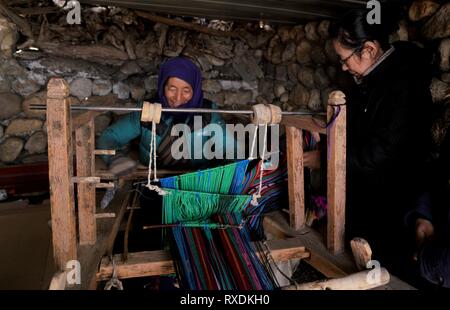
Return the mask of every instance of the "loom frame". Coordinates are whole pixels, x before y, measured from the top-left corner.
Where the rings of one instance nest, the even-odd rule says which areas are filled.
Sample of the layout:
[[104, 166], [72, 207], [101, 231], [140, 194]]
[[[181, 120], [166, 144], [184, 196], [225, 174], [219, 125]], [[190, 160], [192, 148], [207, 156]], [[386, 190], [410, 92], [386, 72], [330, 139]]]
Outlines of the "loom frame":
[[[52, 240], [54, 259], [57, 270], [50, 285], [50, 289], [97, 289], [99, 281], [110, 279], [113, 270], [110, 257], [114, 258], [118, 278], [128, 278], [173, 273], [174, 267], [169, 254], [163, 251], [152, 251], [129, 253], [127, 262], [122, 259], [122, 254], [112, 255], [112, 248], [120, 225], [130, 201], [131, 176], [119, 179], [119, 189], [107, 213], [96, 213], [96, 188], [111, 188], [115, 183], [100, 181], [112, 179], [111, 175], [95, 169], [95, 155], [114, 155], [114, 150], [95, 150], [95, 138], [94, 117], [103, 112], [91, 111], [72, 116], [69, 98], [69, 86], [63, 78], [52, 78], [47, 85], [47, 121]], [[346, 106], [340, 106], [341, 110], [332, 127], [327, 130], [317, 123], [325, 124], [324, 119], [313, 120], [313, 116], [283, 116], [282, 124], [286, 127], [288, 166], [289, 206], [289, 224], [279, 217], [266, 217], [265, 228], [281, 239], [269, 241], [268, 244], [274, 261], [286, 261], [292, 259], [304, 259], [328, 277], [341, 277], [355, 272], [355, 266], [344, 250], [345, 220], [345, 164], [346, 142]], [[328, 151], [327, 183], [328, 209], [328, 219], [326, 240], [324, 242], [318, 233], [305, 226], [305, 200], [303, 184], [303, 168], [302, 129], [327, 135]], [[68, 277], [74, 276], [74, 261], [79, 263], [81, 270], [81, 284], [70, 282]], [[333, 109], [328, 106], [328, 121], [333, 116]], [[76, 177], [73, 170], [73, 158], [74, 152], [76, 161]], [[72, 146], [72, 135], [75, 131], [75, 144]], [[75, 198], [74, 184], [78, 184]]]

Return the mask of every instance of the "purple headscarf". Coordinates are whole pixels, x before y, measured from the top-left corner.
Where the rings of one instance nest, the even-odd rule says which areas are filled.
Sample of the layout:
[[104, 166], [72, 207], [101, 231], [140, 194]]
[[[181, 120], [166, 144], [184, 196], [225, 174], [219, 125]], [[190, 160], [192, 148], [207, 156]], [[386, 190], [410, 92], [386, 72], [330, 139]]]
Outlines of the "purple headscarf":
[[180, 57], [176, 57], [170, 59], [161, 65], [158, 80], [158, 94], [163, 107], [169, 107], [164, 91], [165, 84], [170, 77], [176, 77], [183, 80], [191, 85], [193, 92], [192, 98], [187, 103], [182, 105], [183, 108], [199, 108], [202, 106], [203, 102], [202, 79], [201, 72], [195, 64], [186, 58]]

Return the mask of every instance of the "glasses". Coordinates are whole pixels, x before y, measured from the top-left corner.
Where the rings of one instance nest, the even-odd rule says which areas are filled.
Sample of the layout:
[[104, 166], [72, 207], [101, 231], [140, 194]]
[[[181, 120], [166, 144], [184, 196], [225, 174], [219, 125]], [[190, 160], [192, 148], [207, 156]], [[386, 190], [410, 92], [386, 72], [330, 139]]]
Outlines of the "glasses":
[[342, 65], [348, 65], [346, 64], [347, 62], [353, 55], [361, 50], [361, 48], [357, 48], [355, 49], [354, 49], [352, 53], [347, 57], [344, 59], [339, 59], [339, 61], [341, 64]]

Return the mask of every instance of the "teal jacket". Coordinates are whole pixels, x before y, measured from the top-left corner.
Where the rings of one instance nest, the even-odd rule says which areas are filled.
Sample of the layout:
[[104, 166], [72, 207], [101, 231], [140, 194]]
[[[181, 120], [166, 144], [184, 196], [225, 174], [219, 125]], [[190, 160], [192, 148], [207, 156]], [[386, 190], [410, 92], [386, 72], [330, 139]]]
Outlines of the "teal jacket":
[[[150, 144], [151, 138], [151, 126], [145, 126], [140, 122], [141, 112], [133, 112], [125, 115], [112, 125], [105, 130], [97, 140], [96, 144], [98, 149], [120, 150], [124, 146], [134, 139], [140, 136], [139, 149], [139, 159], [142, 164], [148, 165], [149, 159]], [[186, 135], [186, 144], [188, 147], [188, 157], [193, 165], [197, 166], [205, 162], [205, 158], [202, 151], [202, 159], [194, 159], [193, 149], [198, 151], [198, 145], [193, 144], [196, 137], [201, 139], [202, 149], [206, 141], [211, 137], [203, 135], [202, 129], [193, 131], [192, 121], [193, 115], [186, 117], [185, 124], [190, 124], [191, 132]], [[222, 149], [216, 149], [214, 152], [223, 154], [223, 158], [225, 158], [226, 150], [230, 148], [235, 148], [235, 144], [234, 135], [227, 134], [225, 122], [218, 113], [212, 113], [209, 124], [216, 124], [220, 126], [222, 130], [224, 140]], [[161, 118], [161, 122], [157, 126], [156, 144], [157, 150], [161, 142], [167, 135], [171, 135], [173, 125], [173, 117], [164, 115], [164, 112]], [[109, 164], [111, 156], [103, 156], [103, 159]], [[210, 108], [217, 109], [216, 104], [212, 103]], [[138, 103], [138, 107], [142, 106], [142, 103]]]

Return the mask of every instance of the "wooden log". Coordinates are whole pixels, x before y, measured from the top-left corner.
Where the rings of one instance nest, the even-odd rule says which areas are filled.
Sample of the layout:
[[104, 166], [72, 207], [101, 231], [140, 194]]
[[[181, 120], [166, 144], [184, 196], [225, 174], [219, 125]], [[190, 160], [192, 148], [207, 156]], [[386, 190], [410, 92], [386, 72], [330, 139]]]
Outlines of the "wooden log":
[[95, 217], [96, 201], [95, 192], [96, 184], [100, 183], [100, 178], [96, 177], [92, 177], [95, 172], [95, 158], [94, 154], [95, 144], [95, 129], [94, 121], [92, 118], [88, 123], [76, 130], [76, 151], [77, 173], [77, 178], [85, 178], [78, 182], [77, 190], [78, 192], [78, 203], [79, 241], [81, 245], [93, 245], [96, 241], [96, 224]]
[[94, 152], [95, 155], [114, 155], [116, 154], [116, 150], [102, 150], [96, 149]]
[[[295, 285], [292, 285], [282, 288], [284, 290], [366, 290], [388, 284], [390, 280], [390, 276], [388, 271], [384, 268], [380, 268], [379, 270], [367, 270], [352, 274], [342, 278], [333, 279], [313, 282]], [[379, 272], [379, 278], [373, 279], [371, 273], [376, 273], [374, 272]]]
[[100, 183], [100, 177], [96, 177], [88, 176], [85, 177], [79, 176], [75, 177], [72, 177], [72, 182], [82, 184], [91, 184]]
[[[328, 142], [327, 184], [327, 197], [328, 201], [327, 220], [327, 247], [334, 255], [344, 251], [345, 219], [345, 205], [346, 183], [346, 112], [345, 99], [345, 95], [339, 91], [335, 91], [329, 94], [328, 119], [329, 124], [334, 114], [335, 109], [340, 109], [339, 114], [329, 127], [327, 136]], [[340, 106], [330, 106], [338, 104]]]
[[7, 16], [11, 21], [17, 25], [21, 33], [27, 37], [31, 39], [33, 38], [33, 35], [31, 27], [27, 20], [19, 16], [8, 8], [4, 3], [5, 2], [0, 0], [0, 12], [3, 16]]
[[65, 271], [63, 272], [57, 272], [53, 277], [51, 280], [49, 287], [49, 290], [64, 290], [66, 286], [67, 278], [67, 272]]
[[371, 259], [372, 255], [372, 251], [370, 246], [366, 240], [362, 238], [355, 238], [350, 241], [353, 256], [358, 270], [364, 270], [367, 268], [367, 264]]
[[79, 259], [81, 267], [81, 285], [76, 287], [76, 289], [95, 289], [97, 285], [96, 280], [96, 275], [100, 261], [104, 255], [108, 255], [112, 252], [112, 248], [124, 214], [129, 203], [130, 182], [123, 185], [119, 186], [119, 189], [109, 207], [110, 212], [116, 214], [116, 217], [112, 218], [106, 218], [98, 219], [97, 226], [97, 241], [95, 245], [80, 245], [79, 250]]
[[299, 231], [305, 224], [305, 205], [304, 188], [303, 141], [301, 129], [290, 126], [286, 127], [287, 150], [288, 170], [288, 184], [289, 200], [290, 222], [292, 228]]
[[106, 189], [114, 188], [115, 184], [113, 182], [109, 182], [107, 183], [100, 183], [96, 184], [96, 188], [108, 188]]
[[108, 218], [115, 218], [116, 216], [116, 214], [114, 213], [99, 213], [95, 214], [95, 219]]
[[155, 15], [151, 13], [142, 11], [135, 11], [136, 15], [156, 23], [160, 23], [165, 24], [171, 26], [183, 28], [192, 31], [203, 33], [214, 36], [225, 37], [240, 38], [239, 34], [229, 31], [221, 31], [200, 26], [195, 24], [182, 21], [176, 20]]
[[[117, 254], [113, 257], [115, 264], [118, 277], [122, 279], [127, 278], [142, 277], [169, 274], [172, 274], [176, 272], [170, 253], [165, 251], [147, 251], [127, 254], [127, 262], [124, 262], [122, 254]], [[301, 244], [294, 239], [288, 240], [273, 240], [267, 242], [272, 257], [275, 262], [287, 261], [291, 259], [299, 259], [308, 258], [309, 254]], [[103, 257], [97, 276], [97, 281], [109, 280], [112, 275], [112, 265], [108, 257]], [[265, 255], [262, 253], [258, 252], [257, 255]]]
[[48, 82], [47, 101], [47, 121], [48, 143], [49, 173], [51, 210], [53, 248], [55, 261], [56, 265], [59, 270], [65, 270], [68, 261], [77, 259], [76, 227], [74, 201], [74, 189], [72, 179], [73, 174], [72, 161], [72, 138], [71, 129], [70, 108], [68, 99], [69, 93], [69, 87], [66, 81], [61, 78], [53, 78]]

